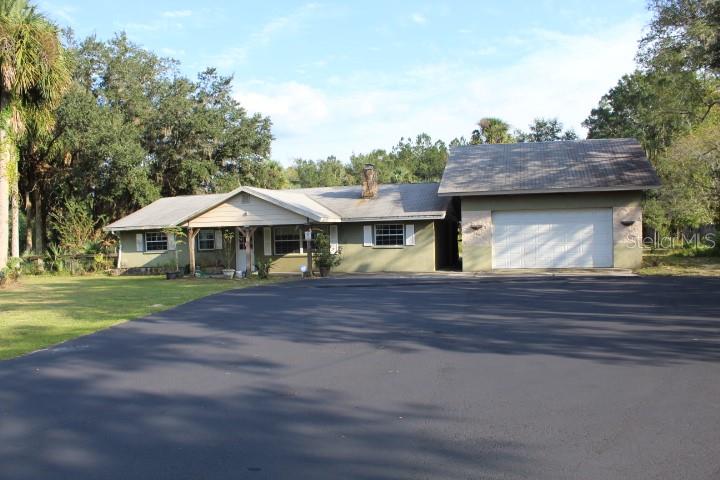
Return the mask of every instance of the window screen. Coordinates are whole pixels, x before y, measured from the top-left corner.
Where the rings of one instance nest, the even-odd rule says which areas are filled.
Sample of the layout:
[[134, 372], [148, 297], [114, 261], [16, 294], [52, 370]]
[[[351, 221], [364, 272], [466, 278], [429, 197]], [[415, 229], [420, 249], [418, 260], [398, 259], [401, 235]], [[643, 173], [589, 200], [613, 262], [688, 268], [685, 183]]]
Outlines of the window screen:
[[291, 253], [301, 253], [300, 244], [302, 237], [302, 233], [295, 227], [276, 227], [274, 230], [274, 248], [275, 254], [281, 255]]
[[201, 230], [198, 235], [198, 250], [211, 250], [215, 248], [215, 230]]
[[404, 243], [404, 228], [403, 224], [379, 224], [375, 226], [375, 246], [402, 246]]
[[167, 239], [167, 235], [163, 232], [149, 232], [145, 234], [145, 251], [162, 251], [167, 250], [168, 244]]

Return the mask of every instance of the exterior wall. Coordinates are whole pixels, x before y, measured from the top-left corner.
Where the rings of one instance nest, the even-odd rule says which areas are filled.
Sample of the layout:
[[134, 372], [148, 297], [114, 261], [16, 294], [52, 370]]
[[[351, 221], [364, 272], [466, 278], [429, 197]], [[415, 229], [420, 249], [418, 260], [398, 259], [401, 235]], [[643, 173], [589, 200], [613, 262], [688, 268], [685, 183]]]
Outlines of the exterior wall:
[[251, 195], [242, 193], [233, 197], [226, 202], [202, 214], [190, 221], [190, 227], [209, 227], [265, 225], [277, 225], [300, 224], [306, 223], [306, 218]]
[[[342, 252], [343, 262], [333, 270], [339, 272], [430, 272], [435, 271], [435, 230], [433, 221], [424, 221], [420, 222], [404, 222], [413, 224], [415, 228], [415, 245], [392, 247], [373, 246], [363, 247], [363, 223], [352, 223], [338, 224], [338, 241]], [[272, 255], [275, 260], [270, 272], [277, 273], [299, 273], [301, 265], [307, 265], [307, 253], [300, 254]], [[254, 241], [256, 256], [265, 255], [263, 233], [261, 227], [256, 234]]]
[[[462, 253], [463, 271], [488, 271], [492, 269], [492, 211], [529, 210], [584, 208], [613, 208], [613, 240], [614, 268], [638, 268], [642, 261], [642, 249], [637, 247], [640, 242], [633, 239], [642, 237], [641, 191], [630, 192], [612, 192], [493, 196], [461, 197], [462, 236]], [[635, 220], [634, 224], [628, 227], [620, 223], [627, 219]]]
[[[147, 252], [137, 251], [136, 246], [136, 234], [141, 232], [130, 231], [132, 232], [120, 232], [119, 237], [122, 245], [121, 264], [121, 268], [155, 267], [156, 268], [175, 266], [175, 250], [168, 250], [164, 252]], [[196, 253], [196, 263], [201, 267], [212, 267], [221, 266], [224, 262], [223, 250], [198, 250]], [[181, 269], [189, 264], [189, 257], [186, 239], [182, 239], [182, 243], [177, 243], [178, 262]]]
[[430, 272], [435, 271], [435, 238], [434, 223], [431, 221], [413, 222], [415, 230], [415, 245], [397, 247], [363, 246], [363, 223], [340, 224], [339, 229], [339, 243], [342, 250], [343, 262], [334, 270], [340, 272]]
[[[354, 223], [338, 224], [338, 240], [342, 251], [343, 261], [334, 271], [341, 272], [431, 272], [436, 270], [436, 230], [443, 222], [423, 221], [411, 222], [415, 229], [415, 245], [406, 245], [395, 247], [371, 246], [363, 247], [363, 223]], [[135, 234], [140, 232], [121, 232], [120, 236], [122, 243], [122, 268], [174, 266], [174, 251], [160, 252], [137, 252], [135, 245]], [[271, 255], [275, 260], [271, 269], [271, 273], [299, 273], [301, 265], [307, 265], [307, 253]], [[201, 268], [219, 266], [224, 263], [222, 250], [196, 251], [196, 261]], [[256, 260], [265, 255], [264, 247], [263, 228], [259, 226], [253, 238], [254, 252]], [[189, 264], [187, 243], [177, 244], [179, 261], [181, 268]]]

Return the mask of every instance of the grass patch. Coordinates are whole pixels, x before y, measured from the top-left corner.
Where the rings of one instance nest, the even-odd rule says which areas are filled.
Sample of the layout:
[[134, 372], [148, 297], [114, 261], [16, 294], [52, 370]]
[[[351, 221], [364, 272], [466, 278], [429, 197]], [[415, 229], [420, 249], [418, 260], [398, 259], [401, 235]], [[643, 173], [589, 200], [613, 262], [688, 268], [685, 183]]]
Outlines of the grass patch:
[[699, 255], [685, 250], [674, 251], [654, 253], [646, 253], [643, 258], [643, 266], [636, 272], [642, 275], [689, 276], [720, 276], [720, 256], [714, 256], [703, 250]]
[[7, 359], [76, 337], [94, 332], [128, 320], [134, 319], [212, 294], [232, 289], [246, 287], [274, 281], [253, 279], [232, 281], [216, 279], [188, 279], [168, 281], [161, 277], [130, 277], [86, 276], [78, 277], [48, 276], [22, 277], [20, 283], [0, 291], [0, 359]]

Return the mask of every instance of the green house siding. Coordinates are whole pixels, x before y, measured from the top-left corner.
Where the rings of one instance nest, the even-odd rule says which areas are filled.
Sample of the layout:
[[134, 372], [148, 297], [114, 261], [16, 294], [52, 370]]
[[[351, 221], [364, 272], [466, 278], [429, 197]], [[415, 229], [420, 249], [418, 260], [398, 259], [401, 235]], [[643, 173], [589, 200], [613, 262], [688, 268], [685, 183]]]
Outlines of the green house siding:
[[[138, 251], [136, 247], [136, 234], [143, 233], [133, 231], [119, 233], [120, 241], [122, 245], [121, 264], [121, 268], [143, 268], [147, 267], [156, 268], [170, 267], [174, 269], [175, 263], [175, 250], [168, 250], [164, 252], [148, 252]], [[213, 267], [222, 266], [224, 262], [224, 258], [222, 250], [196, 250], [196, 264], [201, 267]], [[181, 269], [189, 264], [189, 258], [186, 240], [182, 238], [176, 245], [178, 257], [178, 262]]]
[[[363, 246], [363, 226], [376, 223], [352, 223], [338, 224], [338, 241], [342, 252], [343, 262], [333, 270], [340, 272], [431, 272], [436, 270], [436, 229], [444, 222], [418, 221], [416, 222], [398, 222], [406, 225], [412, 223], [415, 230], [415, 245], [406, 245], [394, 247], [370, 246]], [[158, 252], [141, 252], [136, 249], [136, 233], [142, 232], [120, 232], [122, 247], [122, 268], [157, 267], [174, 267], [175, 258], [174, 251]], [[274, 260], [271, 273], [299, 273], [301, 265], [307, 265], [307, 254], [293, 253], [282, 255], [270, 255]], [[196, 251], [196, 261], [199, 268], [221, 266], [223, 262], [222, 249], [209, 251]], [[260, 226], [255, 233], [253, 241], [255, 259], [265, 255], [264, 229]], [[179, 243], [177, 247], [178, 257], [181, 268], [190, 263], [186, 243]], [[315, 226], [328, 232], [328, 225]]]
[[[338, 242], [342, 252], [342, 263], [334, 271], [343, 272], [430, 272], [435, 270], [435, 244], [434, 223], [430, 221], [404, 222], [413, 224], [415, 229], [415, 245], [407, 245], [396, 247], [363, 246], [363, 225], [376, 225], [373, 223], [352, 223], [338, 224]], [[271, 271], [275, 273], [296, 273], [300, 271], [300, 267], [307, 264], [307, 255], [295, 253], [283, 255], [271, 255], [274, 260], [273, 266]], [[259, 228], [255, 238], [255, 256], [264, 255], [264, 244], [263, 229]], [[327, 231], [327, 226], [320, 226], [325, 230]]]
[[363, 246], [363, 224], [359, 223], [341, 224], [339, 230], [339, 242], [342, 250], [343, 262], [335, 270], [341, 272], [430, 272], [435, 271], [435, 238], [434, 225], [432, 221], [405, 223], [413, 223], [415, 230], [415, 245], [408, 245], [397, 247]]
[[[488, 271], [492, 269], [492, 229], [491, 212], [496, 211], [597, 208], [613, 208], [613, 267], [618, 268], [637, 268], [642, 262], [642, 249], [637, 247], [636, 239], [641, 237], [642, 216], [640, 207], [642, 195], [638, 190], [627, 192], [605, 192], [529, 195], [497, 196], [470, 196], [461, 198], [462, 236], [463, 240], [462, 253], [463, 271]], [[631, 226], [625, 226], [620, 222], [627, 217], [631, 217], [637, 221]]]

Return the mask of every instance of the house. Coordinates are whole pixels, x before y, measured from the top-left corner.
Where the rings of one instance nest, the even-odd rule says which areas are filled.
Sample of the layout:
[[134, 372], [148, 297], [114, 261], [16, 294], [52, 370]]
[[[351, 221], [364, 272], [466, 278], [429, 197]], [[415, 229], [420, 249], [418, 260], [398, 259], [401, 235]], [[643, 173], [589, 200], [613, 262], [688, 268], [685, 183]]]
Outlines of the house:
[[464, 271], [484, 271], [513, 268], [574, 268], [581, 267], [604, 268], [635, 268], [641, 265], [642, 211], [641, 207], [642, 191], [659, 187], [659, 180], [639, 143], [633, 139], [600, 139], [596, 140], [467, 146], [453, 150], [443, 175], [438, 192], [438, 196], [459, 198], [462, 226], [462, 262]]
[[[344, 272], [369, 272], [386, 271], [409, 272], [429, 272], [452, 266], [457, 256], [457, 222], [450, 210], [451, 199], [437, 196], [438, 183], [377, 185], [377, 173], [371, 164], [363, 171], [364, 185], [335, 187], [279, 190], [242, 187], [226, 194], [195, 195], [163, 198], [105, 227], [119, 237], [118, 268], [143, 271], [174, 265], [176, 251], [181, 265], [210, 269], [224, 266], [223, 242], [228, 240], [222, 231], [233, 230], [234, 256], [230, 267], [239, 272], [246, 272], [255, 265], [257, 256], [271, 257], [273, 261], [273, 273], [297, 273], [308, 261], [307, 249], [312, 247], [312, 240], [321, 230], [329, 236], [332, 250], [342, 252], [343, 262], [334, 270]], [[189, 233], [180, 243], [167, 228], [178, 227]], [[307, 231], [311, 232], [310, 244], [304, 239]]]
[[[128, 269], [149, 269], [174, 265], [176, 252], [181, 264], [204, 269], [223, 265], [223, 241], [234, 242], [232, 265], [238, 272], [249, 272], [259, 255], [274, 259], [272, 272], [297, 272], [308, 263], [308, 248], [312, 249], [312, 240], [321, 230], [329, 236], [332, 250], [342, 250], [343, 262], [336, 270], [343, 272], [429, 272], [457, 266], [462, 249], [462, 270], [472, 272], [519, 268], [635, 268], [641, 263], [642, 212], [641, 207], [642, 191], [658, 187], [659, 180], [638, 142], [631, 139], [465, 146], [452, 149], [441, 183], [377, 185], [377, 173], [372, 165], [365, 166], [362, 185], [355, 186], [278, 190], [242, 187], [226, 194], [197, 195], [163, 198], [105, 227], [120, 238], [118, 267]], [[181, 244], [166, 228], [180, 226], [188, 235]], [[233, 238], [224, 238], [228, 228]]]

